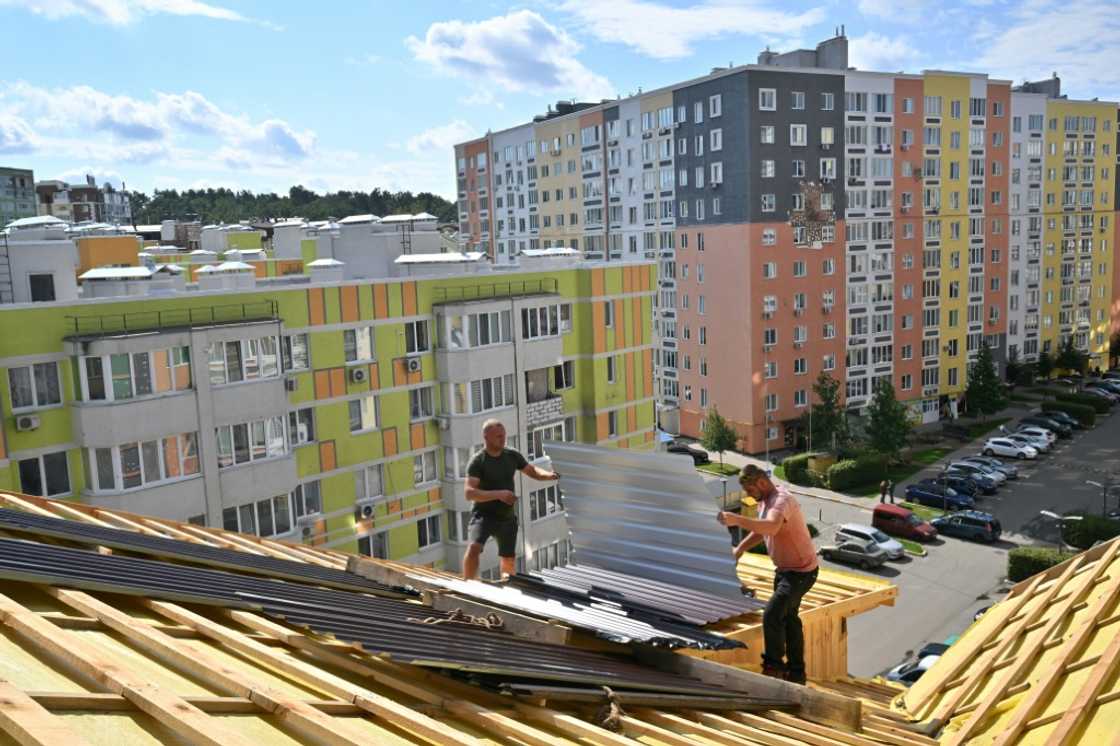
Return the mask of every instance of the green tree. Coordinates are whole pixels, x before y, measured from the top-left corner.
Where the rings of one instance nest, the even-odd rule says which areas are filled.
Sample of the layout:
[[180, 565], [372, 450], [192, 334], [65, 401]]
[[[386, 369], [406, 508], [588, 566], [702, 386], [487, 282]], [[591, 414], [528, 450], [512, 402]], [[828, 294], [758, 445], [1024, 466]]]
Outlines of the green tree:
[[1004, 379], [1008, 382], [1014, 384], [1019, 383], [1022, 373], [1023, 367], [1020, 362], [1018, 357], [1017, 348], [1012, 346], [1010, 350], [1007, 362], [1006, 362]]
[[1072, 336], [1067, 336], [1058, 353], [1055, 361], [1057, 368], [1084, 373], [1087, 363], [1087, 359], [1086, 355], [1074, 346]]
[[819, 448], [837, 450], [849, 443], [850, 437], [845, 409], [841, 400], [840, 383], [827, 372], [822, 371], [813, 386], [816, 401], [802, 417], [802, 430], [810, 435], [810, 441]]
[[709, 410], [704, 421], [703, 436], [701, 440], [702, 447], [709, 451], [719, 452], [721, 471], [723, 466], [723, 451], [734, 449], [738, 441], [738, 434], [729, 424], [723, 416], [719, 414], [716, 407], [712, 406]]
[[912, 426], [907, 407], [897, 400], [892, 383], [885, 377], [878, 380], [872, 399], [867, 408], [867, 422], [866, 429], [869, 446], [884, 456], [884, 470], [892, 461], [896, 461], [901, 450], [907, 445]]
[[1041, 352], [1036, 365], [1038, 377], [1044, 381], [1049, 379], [1054, 367], [1054, 362], [1048, 352]]
[[1004, 388], [999, 378], [991, 351], [986, 343], [981, 343], [976, 359], [969, 371], [966, 399], [969, 410], [981, 415], [983, 419], [1002, 410], [1008, 404]]

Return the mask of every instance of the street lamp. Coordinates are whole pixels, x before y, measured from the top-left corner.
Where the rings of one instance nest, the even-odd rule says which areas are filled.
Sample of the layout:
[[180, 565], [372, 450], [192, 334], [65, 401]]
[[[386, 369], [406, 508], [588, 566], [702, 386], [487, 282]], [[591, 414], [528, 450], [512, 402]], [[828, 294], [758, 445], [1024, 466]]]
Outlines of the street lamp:
[[1108, 493], [1114, 488], [1119, 485], [1109, 483], [1107, 484], [1091, 480], [1087, 480], [1084, 482], [1088, 485], [1096, 487], [1101, 489], [1102, 509], [1102, 517], [1108, 517], [1107, 500]]
[[1064, 539], [1064, 523], [1067, 521], [1078, 521], [1083, 520], [1083, 516], [1075, 515], [1063, 516], [1048, 510], [1043, 510], [1039, 511], [1040, 515], [1057, 521], [1059, 530], [1059, 550], [1063, 549], [1068, 546]]

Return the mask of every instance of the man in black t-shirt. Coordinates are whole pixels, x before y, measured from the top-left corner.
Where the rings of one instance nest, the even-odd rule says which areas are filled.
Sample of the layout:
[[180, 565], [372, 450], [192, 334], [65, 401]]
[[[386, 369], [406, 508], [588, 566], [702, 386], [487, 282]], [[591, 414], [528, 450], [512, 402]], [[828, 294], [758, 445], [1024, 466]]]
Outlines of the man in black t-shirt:
[[518, 521], [515, 509], [514, 475], [519, 471], [537, 481], [555, 481], [560, 477], [554, 472], [542, 470], [529, 463], [521, 453], [506, 447], [506, 431], [501, 421], [490, 419], [483, 424], [484, 448], [471, 459], [467, 469], [465, 496], [473, 505], [469, 531], [470, 543], [463, 560], [463, 578], [472, 579], [478, 575], [479, 558], [488, 539], [492, 536], [497, 540], [502, 576], [515, 574], [516, 543]]

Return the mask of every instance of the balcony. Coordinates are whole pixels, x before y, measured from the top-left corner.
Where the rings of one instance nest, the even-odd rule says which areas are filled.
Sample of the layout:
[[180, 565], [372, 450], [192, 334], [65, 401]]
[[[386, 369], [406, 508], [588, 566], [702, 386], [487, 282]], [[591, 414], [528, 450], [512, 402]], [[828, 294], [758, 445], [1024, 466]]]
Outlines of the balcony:
[[281, 457], [261, 460], [225, 468], [219, 470], [219, 481], [224, 503], [228, 506], [288, 493], [295, 489], [297, 483], [296, 458], [292, 453]]
[[123, 492], [98, 493], [85, 490], [82, 495], [83, 502], [95, 507], [159, 516], [173, 520], [185, 522], [189, 517], [206, 513], [206, 506], [204, 480], [200, 474], [187, 478]]
[[283, 377], [269, 378], [215, 387], [210, 390], [215, 425], [233, 424], [284, 415], [289, 407], [288, 397]]
[[255, 321], [279, 320], [278, 307], [276, 301], [268, 300], [251, 303], [233, 304], [145, 312], [141, 311], [116, 314], [95, 314], [80, 316], [65, 316], [71, 329], [71, 335], [68, 339], [94, 338], [125, 333], [245, 323]]
[[564, 415], [564, 405], [563, 398], [554, 394], [550, 395], [538, 401], [528, 403], [526, 407], [526, 422], [529, 429], [560, 420]]
[[167, 394], [115, 402], [77, 402], [71, 407], [73, 436], [82, 447], [107, 448], [123, 443], [151, 440], [173, 433], [197, 432], [199, 428], [198, 411], [194, 389]]

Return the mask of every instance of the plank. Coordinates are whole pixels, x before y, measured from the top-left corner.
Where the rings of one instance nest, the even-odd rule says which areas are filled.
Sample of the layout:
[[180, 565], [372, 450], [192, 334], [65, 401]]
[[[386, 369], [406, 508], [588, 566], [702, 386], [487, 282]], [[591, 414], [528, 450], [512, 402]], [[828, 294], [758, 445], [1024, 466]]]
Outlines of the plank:
[[162, 722], [173, 731], [190, 742], [214, 746], [252, 746], [248, 741], [177, 696], [145, 680], [143, 676], [132, 672], [117, 660], [108, 658], [73, 633], [62, 630], [6, 596], [0, 595], [0, 621], [38, 649], [63, 661], [115, 693], [123, 696], [144, 712]]
[[493, 612], [502, 618], [505, 631], [520, 638], [556, 645], [566, 645], [570, 643], [572, 632], [570, 627], [490, 605], [468, 598], [440, 591], [425, 591], [425, 602], [434, 609], [441, 611], [451, 611], [457, 608], [468, 614], [484, 617]]
[[9, 493], [0, 493], [0, 499], [10, 507], [33, 513], [41, 516], [57, 518], [58, 514], [44, 508], [32, 501], [33, 499], [26, 496], [18, 497]]
[[23, 746], [57, 746], [61, 744], [77, 746], [88, 746], [89, 742], [75, 731], [63, 720], [53, 715], [38, 702], [10, 682], [0, 679], [0, 730]]

